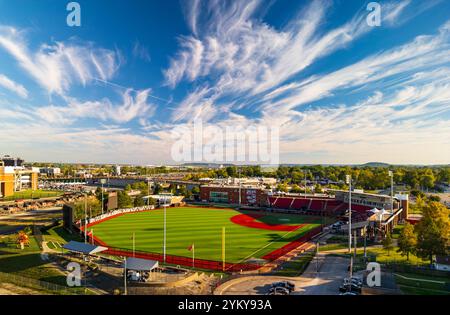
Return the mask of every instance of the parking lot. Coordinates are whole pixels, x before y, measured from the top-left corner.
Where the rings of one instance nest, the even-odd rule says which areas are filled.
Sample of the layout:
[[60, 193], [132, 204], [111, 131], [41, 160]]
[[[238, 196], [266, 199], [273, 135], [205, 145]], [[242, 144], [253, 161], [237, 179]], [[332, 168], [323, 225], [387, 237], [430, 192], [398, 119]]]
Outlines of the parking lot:
[[224, 284], [216, 290], [216, 294], [231, 295], [235, 294], [252, 295], [263, 295], [268, 293], [273, 282], [284, 281], [288, 280], [294, 283], [296, 287], [295, 291], [290, 294], [295, 295], [339, 295], [339, 288], [342, 284], [344, 278], [348, 276], [348, 259], [341, 257], [320, 253], [318, 262], [315, 258], [310, 264], [302, 276], [293, 278], [272, 276], [252, 276], [235, 279]]

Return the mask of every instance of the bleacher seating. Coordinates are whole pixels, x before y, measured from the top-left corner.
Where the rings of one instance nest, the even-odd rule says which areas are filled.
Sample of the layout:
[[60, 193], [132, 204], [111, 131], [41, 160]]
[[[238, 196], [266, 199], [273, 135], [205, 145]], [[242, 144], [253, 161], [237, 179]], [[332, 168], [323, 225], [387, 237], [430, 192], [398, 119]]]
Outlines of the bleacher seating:
[[308, 206], [310, 201], [309, 199], [299, 198], [294, 198], [294, 200], [292, 204], [292, 208], [295, 209], [301, 210], [303, 209], [307, 209]]

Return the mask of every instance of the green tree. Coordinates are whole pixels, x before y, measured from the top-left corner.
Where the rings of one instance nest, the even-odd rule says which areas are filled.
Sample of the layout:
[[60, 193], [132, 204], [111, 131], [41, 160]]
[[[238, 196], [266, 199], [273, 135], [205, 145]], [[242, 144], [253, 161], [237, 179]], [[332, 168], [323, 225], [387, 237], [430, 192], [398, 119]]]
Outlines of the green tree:
[[417, 243], [417, 237], [414, 231], [414, 227], [410, 223], [406, 223], [398, 239], [398, 248], [399, 246], [398, 252], [400, 252], [402, 256], [406, 256], [408, 261], [409, 261], [409, 255], [410, 253], [414, 253]]
[[301, 187], [299, 185], [295, 184], [293, 186], [292, 184], [291, 191], [293, 193], [301, 193], [302, 191]]
[[145, 205], [144, 198], [143, 200], [144, 195], [141, 194], [137, 196], [134, 200], [134, 207], [141, 207]]
[[434, 188], [435, 182], [435, 178], [432, 172], [428, 172], [428, 173], [422, 175], [420, 179], [420, 184], [423, 188], [424, 189], [430, 189]]
[[288, 188], [287, 184], [283, 183], [284, 184], [278, 184], [276, 188], [277, 191], [284, 192], [288, 192]]
[[134, 205], [132, 198], [124, 191], [119, 191], [117, 195], [118, 201], [118, 208], [120, 209], [129, 208], [133, 207], [133, 203]]
[[425, 259], [429, 259], [431, 265], [433, 262], [433, 255], [448, 255], [448, 250], [450, 235], [450, 225], [449, 214], [450, 210], [448, 209], [442, 204], [438, 202], [430, 202], [422, 207], [422, 218], [415, 227], [417, 234], [417, 252], [419, 256]]
[[383, 247], [383, 249], [387, 251], [388, 252], [388, 256], [390, 256], [390, 252], [394, 247], [392, 238], [389, 232], [386, 236], [382, 243]]
[[162, 189], [162, 186], [159, 184], [155, 184], [154, 188], [153, 189], [153, 194], [157, 195], [157, 194], [161, 193]]
[[200, 193], [200, 188], [198, 186], [194, 186], [191, 191], [193, 195], [199, 195]]

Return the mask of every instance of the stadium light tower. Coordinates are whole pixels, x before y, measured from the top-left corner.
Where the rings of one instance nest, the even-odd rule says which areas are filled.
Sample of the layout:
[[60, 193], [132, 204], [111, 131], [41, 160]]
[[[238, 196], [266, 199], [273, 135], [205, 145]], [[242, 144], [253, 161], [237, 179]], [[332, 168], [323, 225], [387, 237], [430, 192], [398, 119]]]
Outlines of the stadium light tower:
[[165, 196], [164, 199], [164, 225], [163, 242], [163, 261], [165, 264], [166, 260], [166, 203], [167, 201]]
[[348, 234], [349, 238], [348, 242], [349, 248], [348, 246], [349, 253], [351, 253], [352, 245], [352, 240], [351, 229], [352, 223], [351, 218], [352, 220], [351, 198], [352, 184], [352, 180], [351, 175], [346, 175], [346, 182], [349, 186], [349, 207], [348, 212], [349, 210], [348, 219]]
[[87, 241], [87, 195], [85, 192], [85, 219], [84, 236], [84, 242], [86, 245]]
[[239, 208], [241, 205], [241, 169], [239, 166], [238, 170], [238, 174], [239, 188]]
[[148, 191], [147, 200], [147, 206], [151, 205], [150, 204], [150, 178], [147, 178], [147, 186], [148, 190], [147, 193]]
[[393, 195], [393, 171], [390, 170], [388, 173], [389, 176], [391, 181], [391, 209], [392, 213], [394, 212], [394, 208]]
[[102, 216], [104, 213], [104, 187], [103, 189], [105, 182], [106, 184], [106, 180], [102, 178], [100, 181], [101, 183], [101, 196]]
[[305, 169], [304, 174], [304, 185], [305, 197], [306, 199], [307, 189], [307, 183], [306, 185], [307, 181], [307, 172]]

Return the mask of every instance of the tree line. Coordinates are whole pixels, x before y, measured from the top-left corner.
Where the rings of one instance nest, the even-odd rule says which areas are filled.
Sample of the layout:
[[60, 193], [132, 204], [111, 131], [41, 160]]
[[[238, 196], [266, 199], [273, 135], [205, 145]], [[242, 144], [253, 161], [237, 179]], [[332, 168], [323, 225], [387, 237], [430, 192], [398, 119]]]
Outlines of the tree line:
[[421, 199], [416, 206], [420, 207], [422, 214], [422, 219], [414, 226], [409, 223], [406, 223], [398, 239], [398, 251], [409, 260], [409, 255], [414, 254], [424, 259], [428, 259], [432, 265], [433, 257], [437, 255], [442, 255], [444, 256], [449, 254], [450, 238], [450, 218], [449, 220], [450, 211], [441, 203], [434, 201], [423, 202]]

